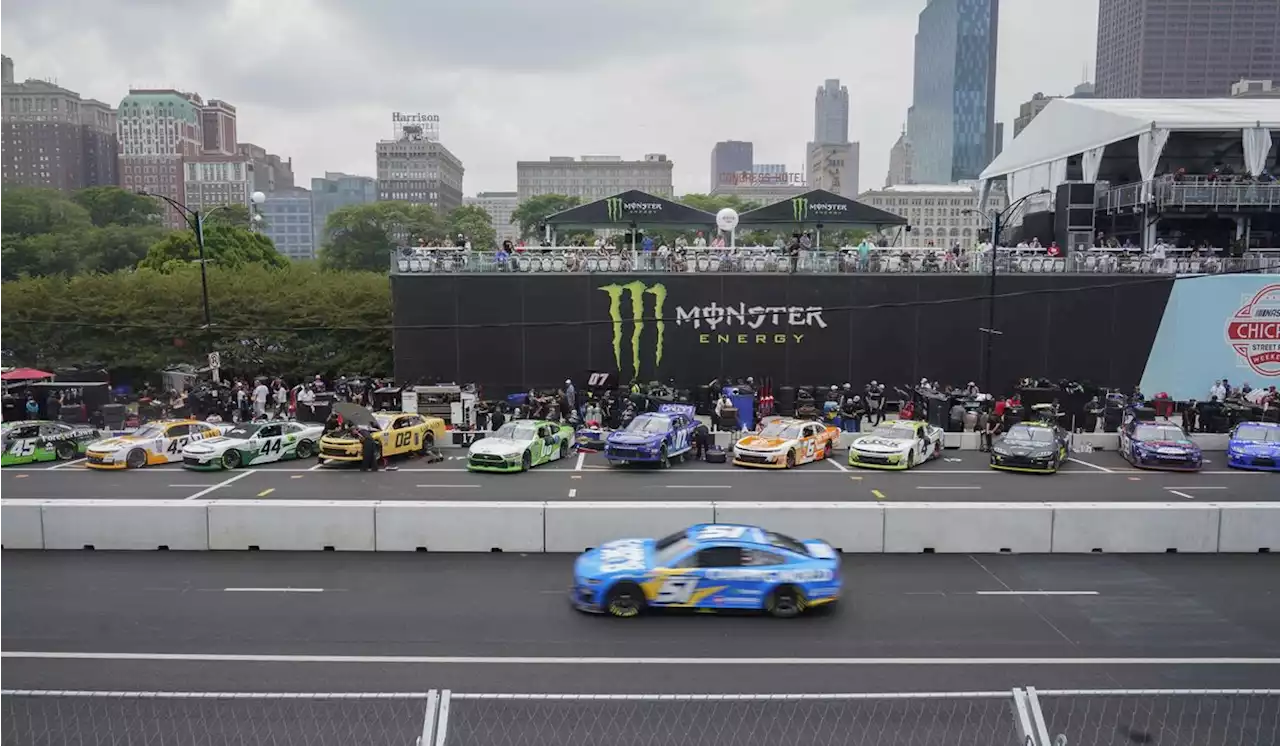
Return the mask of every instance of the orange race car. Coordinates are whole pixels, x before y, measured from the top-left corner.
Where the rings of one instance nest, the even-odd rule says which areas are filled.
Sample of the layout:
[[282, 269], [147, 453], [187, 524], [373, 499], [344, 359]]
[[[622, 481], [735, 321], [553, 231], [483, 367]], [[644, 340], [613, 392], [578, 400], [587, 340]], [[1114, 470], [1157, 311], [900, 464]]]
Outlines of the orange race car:
[[734, 465], [770, 468], [788, 468], [798, 465], [828, 458], [831, 454], [840, 434], [839, 428], [815, 422], [792, 419], [778, 419], [767, 423], [760, 432], [744, 437], [735, 444], [733, 451], [733, 461]]

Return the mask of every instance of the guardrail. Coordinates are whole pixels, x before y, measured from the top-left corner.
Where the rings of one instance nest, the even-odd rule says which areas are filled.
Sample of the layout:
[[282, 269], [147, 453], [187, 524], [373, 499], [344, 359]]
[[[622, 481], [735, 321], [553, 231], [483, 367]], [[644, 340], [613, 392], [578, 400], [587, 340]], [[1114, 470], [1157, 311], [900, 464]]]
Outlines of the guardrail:
[[835, 502], [598, 502], [342, 501], [6, 500], [0, 503], [0, 543], [5, 549], [377, 551], [576, 553], [616, 538], [664, 535], [691, 524], [721, 522], [763, 524], [795, 537], [820, 537], [847, 553], [1257, 553], [1280, 549], [1280, 503], [857, 503]]
[[1201, 180], [1177, 181], [1167, 177], [1145, 182], [1149, 187], [1144, 191], [1144, 182], [1129, 183], [1098, 191], [1095, 204], [1098, 210], [1110, 213], [1144, 204], [1144, 196], [1149, 198], [1154, 208], [1161, 210], [1208, 210], [1244, 207], [1272, 210], [1280, 206], [1280, 184], [1237, 180], [1209, 181]]

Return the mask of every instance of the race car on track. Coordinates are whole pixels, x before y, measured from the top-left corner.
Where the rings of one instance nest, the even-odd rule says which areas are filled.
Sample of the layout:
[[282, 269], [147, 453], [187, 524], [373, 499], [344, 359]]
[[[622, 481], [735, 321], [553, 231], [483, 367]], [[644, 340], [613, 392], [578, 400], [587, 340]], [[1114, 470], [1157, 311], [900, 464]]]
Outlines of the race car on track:
[[1138, 468], [1184, 471], [1199, 471], [1202, 466], [1202, 450], [1190, 440], [1181, 427], [1173, 424], [1138, 420], [1134, 419], [1121, 427], [1119, 449], [1121, 456]]
[[941, 458], [944, 445], [944, 429], [916, 420], [894, 420], [884, 422], [876, 426], [869, 434], [858, 437], [849, 445], [848, 464], [859, 467], [904, 471], [932, 459]]
[[768, 468], [787, 468], [830, 457], [840, 433], [838, 428], [815, 422], [790, 419], [779, 419], [765, 425], [760, 432], [740, 439], [735, 445], [733, 451], [733, 461], [734, 465]]
[[473, 471], [504, 472], [525, 471], [539, 465], [564, 458], [572, 451], [574, 432], [571, 426], [546, 421], [525, 419], [509, 421], [493, 433], [474, 443], [469, 447], [467, 469]]
[[798, 540], [754, 526], [727, 524], [698, 524], [661, 539], [623, 539], [606, 543], [579, 556], [575, 563], [571, 602], [579, 610], [631, 618], [651, 608], [674, 608], [762, 610], [776, 617], [794, 617], [808, 608], [833, 603], [839, 598], [841, 587], [839, 554], [827, 543], [817, 539]]
[[343, 427], [320, 438], [319, 460], [321, 464], [359, 463], [362, 458], [362, 444], [353, 429], [364, 428], [374, 436], [376, 458], [426, 452], [445, 439], [446, 431], [443, 419], [411, 413], [374, 413], [366, 407], [344, 402], [335, 405], [334, 409], [343, 419]]
[[218, 436], [223, 431], [216, 425], [195, 420], [159, 420], [144, 425], [132, 433], [90, 443], [86, 449], [86, 467], [98, 469], [116, 469], [137, 468], [181, 461], [183, 449], [190, 443]]
[[87, 444], [101, 438], [101, 432], [88, 426], [74, 425], [62, 422], [42, 420], [4, 422], [0, 435], [0, 467], [59, 460], [70, 460], [84, 454]]
[[1067, 460], [1070, 436], [1065, 430], [1052, 424], [1028, 422], [1013, 425], [1008, 432], [993, 441], [989, 465], [995, 469], [1035, 473], [1056, 473]]
[[1280, 471], [1280, 423], [1245, 422], [1237, 425], [1231, 434], [1228, 443], [1227, 462], [1230, 467], [1253, 470]]
[[199, 470], [235, 469], [240, 467], [293, 459], [308, 459], [315, 455], [323, 432], [323, 425], [283, 421], [240, 423], [224, 434], [189, 444], [182, 450], [183, 467]]
[[613, 465], [644, 462], [655, 463], [664, 468], [669, 466], [672, 459], [682, 459], [692, 449], [692, 434], [697, 425], [694, 406], [685, 404], [661, 404], [658, 412], [639, 414], [623, 429], [610, 433], [606, 440], [604, 452], [606, 458]]

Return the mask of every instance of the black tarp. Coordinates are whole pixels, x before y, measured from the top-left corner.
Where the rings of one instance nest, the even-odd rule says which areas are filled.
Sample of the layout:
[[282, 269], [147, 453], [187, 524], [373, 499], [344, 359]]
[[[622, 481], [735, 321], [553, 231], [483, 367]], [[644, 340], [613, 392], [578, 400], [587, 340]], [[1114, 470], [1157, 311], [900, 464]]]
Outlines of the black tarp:
[[825, 190], [818, 189], [740, 214], [739, 226], [821, 225], [834, 229], [855, 228], [875, 228], [890, 226], [907, 225], [907, 219], [894, 214], [853, 200]]
[[677, 202], [636, 190], [630, 190], [623, 193], [565, 210], [547, 217], [545, 223], [557, 229], [628, 228], [664, 228], [684, 226], [715, 226], [715, 215]]

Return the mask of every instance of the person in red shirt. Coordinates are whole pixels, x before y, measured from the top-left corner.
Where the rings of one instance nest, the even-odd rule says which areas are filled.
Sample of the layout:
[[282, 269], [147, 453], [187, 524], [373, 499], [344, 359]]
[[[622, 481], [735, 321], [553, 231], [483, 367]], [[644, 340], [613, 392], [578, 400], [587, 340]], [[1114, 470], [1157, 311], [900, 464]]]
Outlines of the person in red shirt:
[[1001, 418], [1004, 414], [1007, 405], [1005, 399], [1000, 399], [995, 402], [994, 409], [994, 414], [996, 418]]
[[1050, 243], [1050, 245], [1047, 250], [1047, 256], [1055, 258], [1062, 256], [1062, 252], [1056, 241]]

